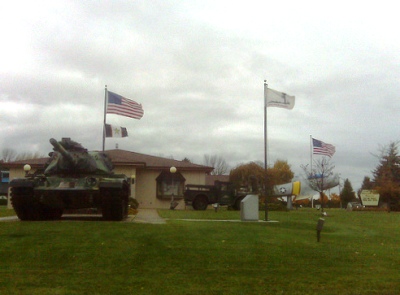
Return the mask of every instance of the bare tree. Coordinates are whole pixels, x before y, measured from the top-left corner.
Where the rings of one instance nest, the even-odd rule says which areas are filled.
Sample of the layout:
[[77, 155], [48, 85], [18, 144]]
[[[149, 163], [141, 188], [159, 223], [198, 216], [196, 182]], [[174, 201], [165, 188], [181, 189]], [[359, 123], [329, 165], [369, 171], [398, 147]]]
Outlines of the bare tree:
[[26, 152], [18, 153], [14, 150], [9, 148], [5, 148], [2, 152], [2, 158], [1, 160], [6, 163], [9, 162], [23, 160], [40, 158], [44, 157], [41, 153], [37, 152]]
[[308, 165], [302, 165], [301, 167], [306, 175], [306, 180], [311, 189], [319, 193], [320, 197], [322, 212], [324, 209], [324, 191], [328, 189], [338, 185], [339, 181], [338, 175], [333, 175], [333, 170], [335, 167], [328, 158], [324, 157], [322, 159], [314, 160], [314, 164], [312, 167], [308, 167]]
[[18, 153], [15, 159], [16, 161], [32, 159], [42, 158], [45, 157], [44, 155], [39, 152], [23, 152], [19, 154]]
[[2, 158], [3, 162], [11, 162], [15, 160], [17, 156], [17, 152], [15, 150], [8, 148], [4, 148], [2, 151]]
[[204, 157], [204, 165], [212, 167], [214, 167], [214, 169], [211, 173], [211, 175], [226, 175], [229, 169], [229, 165], [228, 165], [223, 157], [219, 155], [211, 155], [205, 154]]

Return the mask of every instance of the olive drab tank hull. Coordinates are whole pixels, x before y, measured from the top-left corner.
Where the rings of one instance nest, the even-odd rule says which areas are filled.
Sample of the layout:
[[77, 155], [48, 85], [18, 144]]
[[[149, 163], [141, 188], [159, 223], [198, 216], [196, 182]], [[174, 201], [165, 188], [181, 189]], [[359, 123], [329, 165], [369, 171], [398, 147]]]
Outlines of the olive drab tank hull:
[[18, 178], [10, 181], [11, 193], [11, 202], [20, 220], [42, 220], [59, 219], [65, 210], [93, 208], [100, 210], [105, 220], [121, 221], [128, 215], [128, 205], [130, 194], [130, 180], [125, 174], [114, 174], [112, 162], [104, 152], [88, 151], [79, 144], [67, 138], [63, 138], [59, 143], [54, 139], [50, 139], [54, 151], [49, 154], [50, 158], [43, 171], [32, 174], [28, 173], [25, 178]]

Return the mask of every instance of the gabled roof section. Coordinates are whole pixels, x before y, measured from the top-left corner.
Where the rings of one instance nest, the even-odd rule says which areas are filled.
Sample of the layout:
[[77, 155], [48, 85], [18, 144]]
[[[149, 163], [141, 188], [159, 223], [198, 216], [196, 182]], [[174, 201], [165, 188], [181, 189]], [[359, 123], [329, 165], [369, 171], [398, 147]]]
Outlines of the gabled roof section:
[[215, 183], [215, 181], [225, 182], [229, 182], [229, 175], [206, 175], [205, 184], [208, 185], [214, 185]]
[[49, 157], [44, 157], [46, 158], [39, 158], [23, 160], [20, 160], [12, 162], [6, 162], [2, 164], [3, 167], [10, 168], [16, 168], [21, 167], [21, 170], [25, 164], [27, 164], [31, 165], [32, 168], [39, 168], [45, 165], [45, 164], [49, 159]]
[[213, 167], [206, 166], [190, 163], [192, 162], [182, 161], [154, 156], [123, 150], [117, 149], [105, 151], [105, 152], [111, 159], [114, 165], [131, 165], [140, 167], [140, 166], [144, 167], [148, 169], [162, 169], [169, 168], [173, 166], [180, 170], [184, 170], [188, 171], [192, 170], [199, 171], [203, 171], [209, 173], [213, 170]]

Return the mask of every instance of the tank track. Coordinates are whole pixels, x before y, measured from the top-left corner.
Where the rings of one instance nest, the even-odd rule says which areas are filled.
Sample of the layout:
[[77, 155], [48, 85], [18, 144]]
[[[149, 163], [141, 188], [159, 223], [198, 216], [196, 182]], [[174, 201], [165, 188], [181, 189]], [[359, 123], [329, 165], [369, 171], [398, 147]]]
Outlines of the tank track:
[[13, 187], [11, 190], [11, 202], [16, 213], [19, 219], [23, 221], [53, 220], [60, 219], [62, 215], [62, 209], [57, 209], [49, 208], [41, 204], [35, 200], [33, 188], [27, 187]]
[[103, 219], [110, 221], [119, 221], [123, 220], [127, 217], [128, 213], [128, 201], [126, 195], [122, 189], [102, 189], [101, 193], [102, 197], [102, 211]]

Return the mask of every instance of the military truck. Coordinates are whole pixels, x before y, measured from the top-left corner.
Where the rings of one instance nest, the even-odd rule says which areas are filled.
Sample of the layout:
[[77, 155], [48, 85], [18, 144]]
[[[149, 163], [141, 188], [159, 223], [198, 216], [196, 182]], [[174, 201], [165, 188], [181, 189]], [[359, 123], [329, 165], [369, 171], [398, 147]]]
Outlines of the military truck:
[[89, 151], [69, 138], [64, 138], [59, 142], [52, 138], [50, 142], [54, 151], [50, 153], [50, 159], [43, 168], [33, 173], [29, 173], [30, 166], [25, 164], [26, 177], [14, 179], [10, 182], [11, 192], [11, 202], [20, 220], [48, 220], [61, 218], [64, 210], [69, 209], [76, 209], [95, 208], [101, 211], [104, 219], [118, 221], [122, 220], [127, 216], [130, 191], [130, 179], [122, 174], [114, 174], [111, 159], [103, 152]]
[[[214, 185], [187, 185], [184, 194], [184, 198], [186, 206], [191, 206], [196, 210], [204, 210], [211, 204], [227, 205], [236, 210], [240, 210], [240, 202], [249, 194], [256, 194], [260, 191], [258, 186], [257, 181], [254, 177], [249, 177], [249, 187], [243, 187], [237, 191], [232, 183], [226, 182], [216, 181]], [[285, 197], [298, 196], [301, 190], [301, 185], [300, 181], [297, 181], [273, 186], [272, 196], [276, 197], [280, 197], [287, 196]]]
[[214, 185], [197, 185], [189, 184], [185, 186], [184, 198], [186, 206], [192, 206], [194, 210], [205, 210], [211, 204], [226, 205], [231, 207], [236, 210], [240, 210], [240, 203], [249, 192], [237, 192], [234, 188], [233, 184], [229, 182], [216, 181]]

